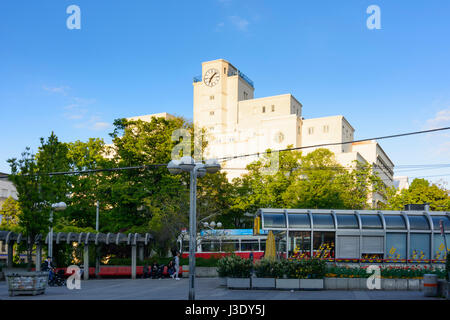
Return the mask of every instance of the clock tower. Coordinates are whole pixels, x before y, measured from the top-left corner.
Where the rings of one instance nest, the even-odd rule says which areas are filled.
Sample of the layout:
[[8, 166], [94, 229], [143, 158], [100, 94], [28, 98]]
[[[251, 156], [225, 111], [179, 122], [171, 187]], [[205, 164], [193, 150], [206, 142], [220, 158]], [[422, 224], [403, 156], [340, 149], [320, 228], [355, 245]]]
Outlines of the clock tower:
[[202, 75], [194, 78], [193, 84], [194, 88], [194, 123], [195, 125], [206, 129], [209, 134], [215, 137], [234, 131], [239, 124], [239, 115], [238, 102], [242, 100], [253, 98], [254, 88], [240, 76], [240, 72], [229, 62], [223, 59], [219, 59], [202, 63]]

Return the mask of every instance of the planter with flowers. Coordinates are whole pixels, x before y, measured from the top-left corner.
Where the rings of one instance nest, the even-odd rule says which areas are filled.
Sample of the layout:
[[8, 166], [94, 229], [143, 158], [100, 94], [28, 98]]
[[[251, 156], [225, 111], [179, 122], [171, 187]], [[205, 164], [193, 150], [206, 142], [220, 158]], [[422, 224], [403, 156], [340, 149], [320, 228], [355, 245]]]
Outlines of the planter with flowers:
[[[437, 274], [439, 278], [444, 278], [444, 271], [437, 268], [431, 268], [427, 266], [422, 267], [412, 266], [399, 266], [395, 267], [391, 266], [385, 266], [380, 269], [380, 278], [381, 289], [388, 290], [421, 290], [423, 279], [423, 275], [426, 273], [432, 273]], [[368, 288], [367, 283], [368, 279], [372, 274], [367, 273], [367, 267], [344, 267], [333, 266], [329, 267], [325, 276], [325, 289], [338, 289], [343, 290], [347, 289], [351, 290], [360, 289], [367, 290]]]
[[283, 259], [277, 262], [275, 271], [276, 279], [276, 289], [289, 290], [296, 290], [300, 289], [300, 280], [296, 277], [295, 268], [295, 262], [288, 260]]
[[223, 258], [219, 260], [218, 265], [218, 270], [219, 276], [226, 277], [227, 281], [227, 287], [235, 289], [250, 289], [251, 285], [251, 272], [253, 265], [251, 260], [242, 258], [236, 255], [231, 255]]
[[252, 278], [251, 284], [253, 289], [276, 289], [276, 279], [277, 261], [263, 258], [257, 261], [254, 266], [254, 269], [256, 277]]
[[325, 274], [326, 264], [323, 260], [312, 258], [313, 259], [295, 260], [283, 260], [279, 261], [277, 271], [276, 288], [283, 289], [294, 289], [315, 290], [324, 288], [324, 282], [323, 278]]

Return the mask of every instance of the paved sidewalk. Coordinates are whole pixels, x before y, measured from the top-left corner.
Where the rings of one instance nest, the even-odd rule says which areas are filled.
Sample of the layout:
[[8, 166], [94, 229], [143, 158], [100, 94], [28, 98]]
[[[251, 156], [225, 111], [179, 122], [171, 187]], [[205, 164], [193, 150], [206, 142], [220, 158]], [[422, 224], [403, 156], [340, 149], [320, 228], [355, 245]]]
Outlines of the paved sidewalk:
[[[140, 279], [136, 280], [124, 279], [102, 279], [98, 280], [81, 281], [81, 290], [70, 290], [65, 287], [49, 287], [44, 295], [34, 296], [21, 296], [9, 297], [6, 282], [0, 282], [0, 300], [186, 300], [188, 295], [188, 279], [182, 279], [178, 281], [171, 279]], [[218, 278], [198, 278], [196, 282], [196, 299], [201, 300], [439, 300], [439, 298], [426, 298], [422, 291], [339, 291], [335, 290], [307, 291], [243, 290], [229, 290], [220, 286]]]

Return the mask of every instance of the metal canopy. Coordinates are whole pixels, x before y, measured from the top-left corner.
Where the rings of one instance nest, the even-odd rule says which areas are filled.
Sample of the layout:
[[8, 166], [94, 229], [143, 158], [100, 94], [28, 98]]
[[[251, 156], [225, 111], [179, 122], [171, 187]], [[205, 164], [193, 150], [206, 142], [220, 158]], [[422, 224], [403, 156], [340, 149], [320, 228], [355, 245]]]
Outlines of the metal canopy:
[[[72, 243], [85, 244], [117, 244], [136, 245], [141, 244], [148, 245], [153, 238], [153, 236], [149, 233], [142, 234], [134, 233], [125, 234], [123, 233], [110, 233], [106, 234], [102, 233], [91, 233], [60, 232], [56, 233], [53, 233], [53, 241], [57, 244], [61, 244], [65, 243], [68, 244]], [[17, 233], [10, 231], [0, 231], [0, 241], [6, 244], [15, 243], [26, 242], [27, 239], [21, 233]], [[35, 238], [34, 243], [38, 243], [42, 241], [43, 235], [39, 235]], [[48, 244], [50, 234], [45, 235], [45, 244]]]
[[[445, 228], [446, 233], [450, 233], [450, 212], [438, 211], [391, 211], [369, 210], [343, 210], [321, 209], [295, 209], [263, 208], [258, 210], [257, 215], [261, 216], [262, 226], [262, 230], [330, 230], [334, 230], [355, 229], [362, 230], [379, 229], [380, 231], [393, 230], [412, 231], [414, 232], [439, 233], [439, 220], [444, 220]], [[305, 215], [309, 217], [310, 224], [306, 218], [305, 220]], [[434, 225], [434, 229], [429, 227]], [[300, 216], [303, 216], [300, 222]], [[346, 220], [345, 216], [349, 216]]]

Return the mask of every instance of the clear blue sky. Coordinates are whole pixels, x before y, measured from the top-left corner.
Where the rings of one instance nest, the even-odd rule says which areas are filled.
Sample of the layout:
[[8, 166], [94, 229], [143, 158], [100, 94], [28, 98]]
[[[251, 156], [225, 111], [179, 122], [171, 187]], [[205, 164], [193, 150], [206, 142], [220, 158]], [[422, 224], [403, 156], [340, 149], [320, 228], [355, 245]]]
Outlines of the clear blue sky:
[[[414, 1], [349, 0], [345, 1], [269, 1], [254, 0], [166, 1], [41, 0], [37, 1], [3, 0], [0, 4], [0, 91], [1, 137], [0, 172], [10, 172], [6, 159], [19, 156], [28, 145], [36, 152], [40, 137], [47, 137], [52, 130], [64, 141], [86, 140], [90, 137], [102, 137], [108, 142], [113, 119], [162, 112], [167, 112], [192, 118], [192, 77], [201, 74], [201, 61], [225, 58], [239, 68], [255, 82], [255, 97], [292, 93], [303, 105], [303, 116], [307, 118], [343, 114], [356, 130], [355, 138], [359, 139], [450, 125], [450, 2], [446, 0]], [[396, 165], [450, 163], [450, 132], [379, 141]], [[66, 26], [66, 7], [76, 3], [81, 9], [81, 30], [69, 30]], [[381, 30], [369, 30], [366, 26], [367, 6], [377, 4], [381, 10]], [[398, 175], [422, 176], [443, 175], [429, 180], [450, 179], [450, 168], [406, 172], [396, 171]]]

